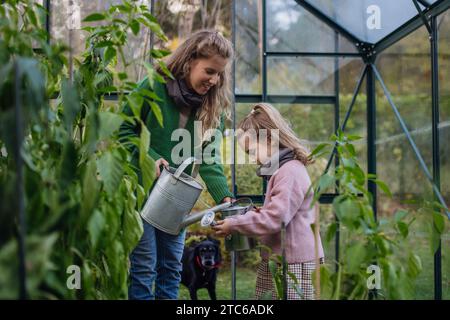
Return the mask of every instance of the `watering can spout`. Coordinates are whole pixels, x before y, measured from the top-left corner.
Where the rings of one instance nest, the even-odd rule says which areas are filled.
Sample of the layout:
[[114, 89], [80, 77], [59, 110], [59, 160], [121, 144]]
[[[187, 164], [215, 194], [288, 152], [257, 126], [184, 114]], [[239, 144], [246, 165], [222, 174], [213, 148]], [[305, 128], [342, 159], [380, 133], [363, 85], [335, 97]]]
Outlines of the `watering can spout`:
[[184, 228], [201, 220], [206, 214], [213, 213], [229, 208], [232, 204], [231, 202], [228, 202], [221, 204], [209, 209], [195, 213], [193, 213], [185, 217], [186, 218], [182, 221], [180, 229]]

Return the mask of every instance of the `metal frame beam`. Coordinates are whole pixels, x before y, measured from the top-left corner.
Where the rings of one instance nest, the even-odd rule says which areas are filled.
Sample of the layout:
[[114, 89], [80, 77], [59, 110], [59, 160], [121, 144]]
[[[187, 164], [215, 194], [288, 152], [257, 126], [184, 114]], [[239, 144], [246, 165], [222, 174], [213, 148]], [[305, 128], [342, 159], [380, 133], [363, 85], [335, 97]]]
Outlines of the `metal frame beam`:
[[[419, 14], [408, 21], [391, 33], [376, 43], [374, 47], [374, 52], [377, 54], [394, 44], [414, 31], [419, 28], [423, 25], [423, 21]], [[438, 15], [450, 8], [450, 0], [443, 0], [433, 4], [423, 11], [425, 15], [428, 19]]]
[[[230, 254], [231, 260], [230, 265], [231, 263], [231, 299], [235, 301], [237, 297], [236, 288], [236, 265], [237, 267], [236, 258], [236, 254], [234, 250]], [[236, 1], [232, 1], [231, 5], [232, 17], [232, 39], [234, 45], [236, 42]], [[231, 165], [231, 175], [233, 194], [237, 199], [237, 191], [235, 165]], [[233, 59], [232, 70], [233, 75], [232, 80], [233, 96], [233, 107], [236, 101], [235, 90], [235, 74], [236, 72], [235, 59]], [[232, 113], [232, 117], [233, 129], [236, 129], [236, 124], [235, 107], [234, 107]], [[231, 149], [232, 155], [233, 163], [236, 163], [235, 146], [235, 142], [234, 140], [232, 151]]]
[[27, 290], [26, 253], [26, 231], [25, 200], [24, 173], [24, 163], [22, 157], [22, 147], [24, 138], [22, 104], [21, 93], [21, 86], [22, 80], [20, 76], [21, 73], [17, 61], [14, 61], [14, 105], [15, 127], [15, 132], [14, 155], [16, 163], [16, 175], [15, 188], [16, 192], [15, 203], [15, 208], [17, 211], [17, 222], [18, 262], [19, 298], [23, 300], [28, 298]]
[[44, 0], [44, 6], [47, 12], [46, 13], [46, 19], [45, 23], [47, 35], [47, 43], [50, 43], [51, 37], [51, 5], [50, 0]]
[[266, 52], [267, 56], [272, 57], [272, 56], [277, 57], [303, 57], [301, 56], [313, 57], [317, 56], [318, 57], [361, 57], [361, 54], [356, 52], [346, 52], [348, 53], [342, 52], [343, 53], [337, 52], [304, 52], [300, 51], [290, 52], [285, 51], [281, 52]]
[[[377, 171], [376, 148], [376, 98], [375, 77], [370, 63], [367, 66], [366, 82], [367, 108], [367, 173], [370, 174], [376, 175]], [[372, 207], [375, 219], [377, 219], [377, 184], [372, 180], [368, 180], [368, 190], [372, 195]]]
[[264, 101], [271, 103], [280, 103], [303, 104], [334, 104], [336, 100], [336, 96], [320, 96], [298, 95], [266, 95], [265, 100], [263, 94], [235, 94], [235, 101], [238, 103], [256, 103]]
[[[441, 188], [440, 179], [440, 172], [439, 123], [439, 72], [438, 49], [438, 33], [437, 20], [436, 16], [431, 18], [430, 31], [431, 31], [430, 40], [431, 67], [432, 105], [432, 140], [433, 162], [433, 179], [436, 184], [439, 192]], [[437, 300], [442, 300], [442, 264], [441, 241], [439, 241], [439, 245], [434, 255], [434, 298]]]

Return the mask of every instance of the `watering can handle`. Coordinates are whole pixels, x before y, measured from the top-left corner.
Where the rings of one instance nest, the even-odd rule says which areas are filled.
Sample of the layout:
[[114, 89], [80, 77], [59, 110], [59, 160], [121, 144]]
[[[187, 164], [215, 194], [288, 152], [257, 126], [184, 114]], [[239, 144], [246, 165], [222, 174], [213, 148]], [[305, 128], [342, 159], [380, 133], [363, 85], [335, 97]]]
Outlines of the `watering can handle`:
[[196, 160], [195, 157], [190, 157], [186, 159], [185, 159], [181, 165], [179, 166], [174, 174], [174, 177], [178, 180], [180, 176], [189, 165], [194, 162], [194, 163], [191, 176], [194, 178], [196, 177], [198, 172], [198, 168], [199, 164], [196, 164], [195, 161]]

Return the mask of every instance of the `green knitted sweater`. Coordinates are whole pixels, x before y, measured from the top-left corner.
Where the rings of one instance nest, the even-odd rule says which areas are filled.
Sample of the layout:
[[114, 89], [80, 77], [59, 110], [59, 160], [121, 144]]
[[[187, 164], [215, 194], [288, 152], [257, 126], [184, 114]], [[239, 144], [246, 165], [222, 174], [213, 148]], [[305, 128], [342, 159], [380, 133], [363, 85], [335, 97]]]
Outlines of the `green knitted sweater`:
[[[153, 85], [154, 91], [162, 101], [156, 101], [161, 109], [163, 121], [163, 128], [158, 122], [155, 115], [150, 110], [148, 103], [144, 102], [141, 114], [146, 125], [151, 135], [149, 151], [149, 155], [155, 160], [163, 158], [169, 162], [170, 166], [175, 167], [179, 167], [172, 160], [171, 154], [173, 149], [180, 141], [171, 141], [171, 136], [173, 131], [179, 128], [179, 121], [180, 113], [172, 98], [168, 94], [166, 85], [155, 81]], [[199, 168], [199, 173], [206, 185], [208, 191], [217, 204], [221, 203], [225, 197], [233, 197], [233, 195], [229, 190], [221, 161], [219, 148], [214, 148], [215, 152], [211, 153], [214, 158], [214, 163], [203, 161]], [[119, 134], [122, 141], [128, 137], [136, 137], [139, 131], [136, 124], [125, 121], [121, 127]], [[192, 111], [184, 128], [189, 131], [191, 139], [191, 152], [190, 156], [194, 156], [194, 129], [195, 113]], [[150, 89], [150, 85], [146, 77], [140, 84], [140, 88]], [[133, 152], [133, 163], [137, 163], [138, 153], [136, 148]], [[124, 108], [124, 113], [130, 115], [132, 114], [130, 107], [126, 104]], [[224, 115], [221, 119], [219, 130], [223, 132], [224, 128]], [[184, 171], [189, 174], [192, 168], [192, 164]], [[213, 140], [211, 143], [220, 146], [220, 141]], [[184, 154], [183, 158], [188, 158]]]

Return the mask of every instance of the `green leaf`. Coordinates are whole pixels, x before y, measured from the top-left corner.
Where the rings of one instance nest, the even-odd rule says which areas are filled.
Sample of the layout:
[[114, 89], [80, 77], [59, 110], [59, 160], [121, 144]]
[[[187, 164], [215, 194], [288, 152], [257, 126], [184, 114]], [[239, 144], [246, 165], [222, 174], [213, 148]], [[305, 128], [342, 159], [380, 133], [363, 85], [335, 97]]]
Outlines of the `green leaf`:
[[117, 53], [115, 48], [112, 46], [108, 46], [110, 47], [107, 47], [104, 53], [104, 62], [106, 65], [109, 64], [110, 61], [115, 58]]
[[124, 80], [128, 78], [128, 74], [124, 72], [119, 72], [118, 75], [119, 79], [123, 81]]
[[82, 184], [82, 188], [83, 200], [81, 204], [80, 210], [81, 214], [80, 213], [81, 220], [84, 224], [87, 220], [87, 217], [92, 213], [98, 200], [98, 196], [101, 187], [100, 183], [97, 178], [97, 171], [96, 160], [90, 159], [87, 163], [84, 171]]
[[100, 112], [99, 114], [100, 122], [99, 139], [106, 139], [108, 138], [115, 132], [119, 129], [124, 120], [123, 119], [120, 115], [110, 112]]
[[347, 147], [347, 149], [351, 156], [356, 157], [356, 151], [354, 145], [350, 144], [348, 144]]
[[164, 58], [166, 56], [170, 55], [171, 51], [167, 50], [159, 49], [152, 49], [151, 52], [152, 57], [157, 59]]
[[135, 36], [138, 35], [140, 29], [140, 25], [138, 21], [135, 19], [133, 19], [130, 23], [130, 27], [132, 31]]
[[110, 47], [111, 47], [115, 44], [112, 41], [108, 40], [105, 40], [101, 41], [95, 44], [95, 47], [97, 48]]
[[133, 189], [130, 181], [126, 180], [125, 185], [124, 192], [122, 196], [129, 199], [129, 201], [127, 201], [124, 213], [123, 222], [124, 246], [127, 253], [131, 253], [131, 252], [137, 244], [141, 237], [143, 232], [143, 227], [141, 218], [139, 214], [135, 209], [136, 205], [136, 198], [134, 195]]
[[323, 143], [319, 144], [310, 154], [310, 157], [315, 157], [317, 155], [323, 150], [329, 147], [331, 145], [328, 143]]
[[328, 173], [323, 175], [319, 178], [318, 189], [318, 193], [322, 193], [326, 191], [330, 186], [332, 186], [335, 181], [335, 178], [329, 174]]
[[444, 232], [445, 226], [445, 219], [443, 215], [439, 212], [437, 212], [433, 211], [433, 218], [434, 226], [439, 234], [441, 234]]
[[111, 196], [113, 196], [117, 190], [122, 178], [123, 174], [123, 170], [121, 161], [114, 150], [109, 150], [104, 153], [101, 156], [97, 161], [97, 165], [101, 180], [103, 181], [106, 192]]
[[361, 140], [362, 138], [361, 136], [355, 135], [350, 135], [352, 134], [346, 136], [347, 141], [354, 141]]
[[395, 214], [394, 218], [395, 222], [399, 222], [400, 221], [405, 217], [408, 215], [408, 211], [402, 210], [397, 210], [397, 212]]
[[90, 15], [83, 19], [83, 22], [87, 22], [100, 21], [106, 19], [106, 16], [102, 14], [98, 13], [94, 13]]
[[398, 223], [397, 221], [397, 226], [399, 230], [404, 239], [405, 238], [408, 236], [409, 232], [409, 226], [405, 223], [401, 221], [399, 221]]
[[351, 273], [357, 273], [361, 267], [361, 265], [365, 259], [366, 249], [364, 245], [364, 244], [359, 242], [352, 245], [347, 248], [346, 256], [347, 268], [348, 272]]
[[142, 88], [138, 90], [140, 91], [140, 93], [144, 96], [156, 101], [163, 101], [156, 93], [147, 89], [143, 88]]
[[149, 84], [152, 89], [154, 88], [154, 80], [155, 80], [161, 83], [165, 83], [166, 82], [162, 76], [157, 72], [154, 69], [152, 65], [146, 62], [144, 62], [144, 67], [146, 68], [148, 77]]
[[90, 241], [94, 249], [96, 248], [102, 232], [104, 229], [106, 221], [101, 211], [95, 209], [88, 223], [88, 230]]
[[168, 39], [165, 35], [159, 24], [155, 22], [139, 17], [139, 18], [135, 19], [137, 20], [143, 24], [156, 34], [160, 39], [166, 42]]
[[140, 118], [142, 105], [143, 105], [144, 99], [141, 95], [135, 92], [132, 93], [126, 96], [126, 100], [127, 100], [132, 111], [134, 116], [138, 118]]
[[148, 152], [150, 144], [150, 134], [146, 126], [142, 122], [141, 125], [142, 127], [141, 132], [139, 154], [139, 163], [141, 171], [144, 190], [146, 194], [147, 194], [155, 178], [155, 167], [154, 160], [149, 156]]
[[326, 242], [329, 242], [334, 239], [335, 235], [336, 235], [337, 227], [337, 223], [333, 223], [328, 227], [325, 238]]
[[408, 260], [408, 272], [410, 275], [410, 276], [414, 278], [418, 276], [422, 271], [422, 265], [421, 260], [419, 256], [413, 253], [410, 253]]
[[77, 176], [77, 167], [78, 155], [74, 143], [70, 140], [65, 143], [62, 155], [62, 159], [60, 168], [60, 177], [59, 181], [60, 187], [64, 189], [68, 187]]
[[341, 198], [337, 198], [333, 201], [333, 205], [336, 214], [343, 224], [350, 228], [353, 228], [357, 226], [359, 222], [359, 218], [360, 208], [356, 201], [349, 198], [339, 199]]
[[376, 180], [373, 180], [382, 191], [391, 198], [392, 198], [392, 194], [389, 188], [383, 181], [375, 179]]
[[175, 79], [174, 77], [164, 62], [165, 61], [160, 61], [158, 62], [161, 69], [165, 75], [171, 79]]
[[150, 100], [148, 100], [146, 101], [150, 104], [152, 112], [155, 116], [159, 124], [162, 128], [164, 127], [163, 122], [163, 116], [160, 108], [158, 104]]
[[77, 91], [77, 89], [66, 79], [62, 81], [61, 86], [62, 105], [63, 111], [62, 109], [65, 124], [67, 132], [71, 135], [74, 124], [75, 119], [81, 108]]

